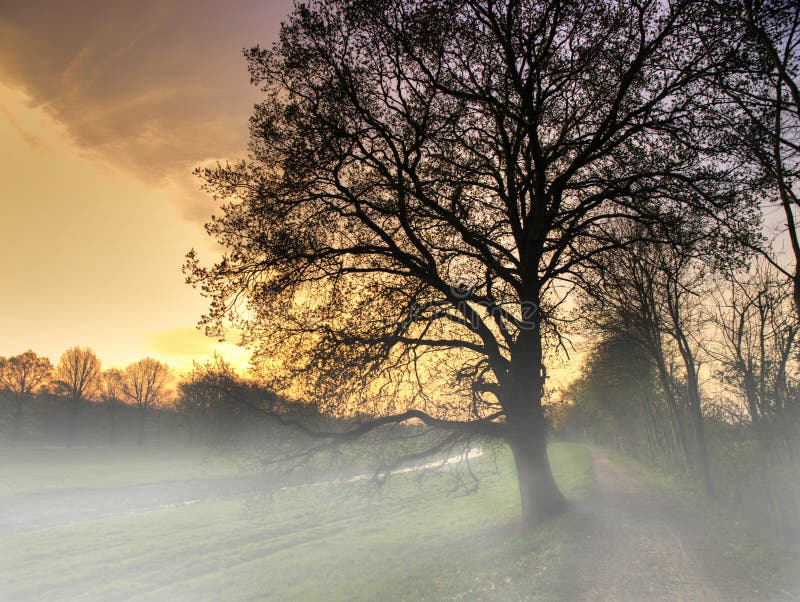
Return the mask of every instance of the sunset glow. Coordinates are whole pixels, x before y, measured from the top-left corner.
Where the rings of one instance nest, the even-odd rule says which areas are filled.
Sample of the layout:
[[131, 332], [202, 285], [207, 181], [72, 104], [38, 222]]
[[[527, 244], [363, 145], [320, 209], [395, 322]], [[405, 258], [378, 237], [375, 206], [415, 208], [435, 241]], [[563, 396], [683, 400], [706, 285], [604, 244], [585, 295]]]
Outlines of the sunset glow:
[[180, 269], [187, 251], [194, 247], [210, 256], [202, 226], [214, 208], [191, 172], [199, 164], [241, 156], [246, 150], [247, 118], [257, 94], [250, 86], [241, 50], [246, 44], [269, 43], [290, 3], [239, 2], [235, 11], [210, 3], [151, 1], [128, 7], [103, 2], [81, 3], [81, 7], [29, 3], [4, 10], [0, 18], [0, 154], [4, 188], [0, 198], [0, 248], [6, 260], [0, 269], [4, 289], [0, 309], [0, 355], [13, 355], [32, 348], [54, 360], [71, 345], [91, 346], [106, 365], [124, 365], [146, 355], [157, 357], [181, 371], [217, 350], [239, 368], [247, 364], [249, 353], [235, 345], [236, 337], [221, 344], [194, 328], [207, 303], [185, 283]]

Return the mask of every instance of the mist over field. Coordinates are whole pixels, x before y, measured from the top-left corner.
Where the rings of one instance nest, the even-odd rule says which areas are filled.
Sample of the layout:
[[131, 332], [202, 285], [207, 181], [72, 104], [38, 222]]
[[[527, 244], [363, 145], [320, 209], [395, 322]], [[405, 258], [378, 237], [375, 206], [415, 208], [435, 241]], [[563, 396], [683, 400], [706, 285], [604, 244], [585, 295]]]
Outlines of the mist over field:
[[[746, 427], [709, 422], [709, 441], [718, 497], [706, 499], [701, 482], [626, 441], [611, 415], [583, 415], [573, 403], [550, 405], [549, 458], [557, 485], [570, 502], [558, 517], [533, 527], [521, 524], [519, 493], [513, 456], [507, 445], [487, 438], [447, 444], [448, 435], [419, 423], [385, 428], [327, 445], [335, 438], [372, 423], [370, 418], [333, 419], [306, 405], [282, 402], [235, 375], [218, 357], [180, 380], [176, 401], [154, 406], [140, 423], [136, 405], [102, 401], [82, 401], [76, 422], [68, 421], [64, 399], [42, 393], [29, 402], [16, 445], [5, 449], [0, 462], [0, 562], [5, 576], [0, 598], [9, 600], [384, 599], [686, 599], [789, 599], [797, 589], [798, 552], [791, 533], [778, 534], [772, 528], [761, 474], [748, 474], [747, 447], [731, 457], [731, 439], [747, 443]], [[793, 496], [797, 481], [772, 482], [780, 495]], [[585, 377], [576, 391], [593, 383]], [[586, 437], [590, 417], [594, 434]]]
[[800, 4], [793, 0], [329, 0], [217, 3], [156, 0], [68, 5], [43, 0], [0, 8], [0, 156], [3, 169], [0, 278], [0, 600], [444, 600], [775, 601], [800, 599], [800, 186]]

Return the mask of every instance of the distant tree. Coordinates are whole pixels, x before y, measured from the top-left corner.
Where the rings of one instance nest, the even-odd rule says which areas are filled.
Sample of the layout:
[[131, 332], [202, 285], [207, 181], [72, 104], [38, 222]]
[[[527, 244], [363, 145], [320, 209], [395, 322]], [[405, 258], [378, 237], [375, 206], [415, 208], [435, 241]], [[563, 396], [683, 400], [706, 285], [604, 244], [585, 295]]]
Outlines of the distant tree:
[[68, 440], [70, 444], [74, 441], [76, 425], [81, 404], [84, 400], [90, 400], [96, 393], [100, 385], [101, 365], [100, 361], [90, 348], [74, 347], [63, 353], [54, 371], [54, 383], [57, 393], [65, 397], [69, 401]]
[[664, 456], [670, 449], [670, 426], [657, 393], [656, 373], [652, 359], [642, 351], [639, 341], [620, 330], [603, 333], [595, 341], [583, 364], [581, 374], [568, 388], [567, 397], [573, 401], [579, 416], [592, 416], [591, 429], [593, 433], [603, 432], [603, 421], [607, 422], [616, 446], [635, 456], [652, 459]]
[[[711, 481], [705, 432], [700, 384], [698, 354], [703, 349], [697, 344], [702, 335], [704, 318], [703, 307], [704, 290], [710, 268], [717, 262], [714, 255], [723, 255], [728, 248], [724, 238], [708, 240], [703, 233], [682, 226], [682, 230], [670, 232], [649, 231], [641, 227], [622, 223], [609, 230], [609, 235], [640, 240], [617, 254], [593, 258], [581, 276], [584, 301], [584, 315], [600, 333], [629, 336], [649, 356], [656, 368], [664, 398], [671, 415], [676, 440], [684, 454], [687, 464], [698, 466], [707, 489], [711, 494]], [[733, 253], [724, 260], [731, 265], [741, 264], [741, 257]], [[669, 358], [673, 352], [682, 368], [678, 374]], [[694, 458], [690, 451], [689, 428], [693, 435]]]
[[105, 370], [101, 373], [100, 386], [100, 398], [107, 411], [109, 423], [109, 445], [114, 445], [116, 434], [116, 425], [119, 411], [124, 402], [124, 374], [122, 370], [115, 368]]
[[179, 393], [175, 403], [176, 410], [183, 420], [186, 432], [186, 445], [191, 447], [194, 443], [196, 439], [196, 433], [198, 429], [198, 424], [202, 422], [207, 416], [204, 402], [202, 398], [191, 393], [181, 391], [179, 386]]
[[656, 262], [661, 286], [658, 293], [663, 301], [665, 319], [665, 332], [674, 344], [682, 364], [686, 405], [694, 436], [695, 451], [707, 494], [711, 496], [713, 492], [700, 384], [700, 355], [702, 348], [698, 341], [702, 338], [704, 317], [703, 308], [704, 287], [708, 271], [706, 265], [696, 259], [691, 251], [676, 245], [661, 245], [656, 247]]
[[8, 358], [0, 357], [0, 384], [11, 396], [14, 401], [14, 409], [12, 439], [12, 445], [16, 445], [21, 427], [23, 407], [24, 403], [37, 393], [40, 388], [47, 383], [53, 368], [49, 358], [37, 356], [31, 349], [21, 354]]
[[749, 270], [733, 271], [721, 278], [709, 310], [717, 332], [703, 342], [707, 352], [716, 363], [716, 377], [734, 397], [723, 405], [727, 422], [740, 421], [748, 426], [758, 444], [753, 454], [751, 478], [758, 482], [763, 494], [767, 513], [777, 530], [795, 528], [800, 491], [792, 491], [793, 484], [781, 470], [781, 466], [794, 461], [797, 456], [797, 442], [800, 435], [800, 408], [796, 392], [800, 381], [797, 348], [800, 326], [795, 310], [792, 285], [765, 260], [755, 261]]
[[275, 409], [276, 398], [274, 394], [241, 377], [224, 358], [215, 353], [211, 358], [203, 362], [195, 362], [193, 370], [181, 380], [178, 386], [178, 397], [177, 406], [185, 420], [190, 444], [198, 424], [203, 423], [213, 428], [214, 438], [219, 442], [228, 441], [233, 435], [237, 425], [243, 417], [252, 411], [271, 411]]
[[178, 388], [179, 395], [177, 405], [185, 420], [188, 433], [188, 443], [192, 444], [196, 428], [199, 422], [207, 424], [213, 424], [218, 436], [223, 419], [222, 415], [227, 413], [225, 407], [233, 405], [237, 402], [232, 398], [231, 391], [238, 383], [238, 379], [230, 364], [216, 353], [212, 358], [202, 363], [195, 362], [192, 371], [179, 383]]
[[144, 439], [144, 432], [146, 417], [149, 410], [164, 402], [168, 393], [167, 387], [171, 374], [168, 366], [152, 358], [147, 357], [126, 367], [122, 375], [122, 393], [128, 401], [137, 407], [139, 415], [138, 445], [142, 446]]
[[717, 144], [703, 118], [709, 107], [698, 95], [711, 66], [698, 23], [706, 18], [703, 5], [693, 0], [666, 2], [559, 0], [314, 1], [298, 3], [273, 50], [255, 48], [247, 53], [251, 75], [266, 95], [251, 120], [251, 160], [201, 172], [211, 191], [228, 202], [207, 229], [230, 252], [215, 266], [205, 269], [191, 253], [187, 267], [190, 281], [212, 298], [206, 324], [214, 335], [231, 319], [259, 349], [258, 357], [276, 363], [284, 384], [339, 412], [377, 412], [380, 418], [341, 437], [353, 436], [385, 424], [418, 419], [443, 431], [439, 451], [477, 436], [501, 437], [509, 443], [515, 457], [524, 519], [535, 522], [559, 512], [565, 502], [554, 481], [547, 457], [543, 400], [547, 364], [560, 346], [558, 311], [569, 294], [572, 273], [594, 255], [619, 247], [614, 240], [587, 250], [588, 241], [605, 241], [604, 224], [619, 214], [636, 221], [700, 215], [721, 230], [751, 226], [752, 208], [734, 180], [736, 173], [716, 166]]
[[712, 319], [718, 332], [705, 345], [711, 355], [718, 363], [722, 380], [733, 389], [744, 402], [747, 417], [762, 441], [770, 424], [777, 418], [785, 421], [787, 407], [791, 402], [791, 381], [797, 381], [797, 342], [800, 326], [793, 308], [793, 290], [766, 261], [756, 261], [750, 271], [742, 273], [732, 272], [719, 281], [712, 309]]

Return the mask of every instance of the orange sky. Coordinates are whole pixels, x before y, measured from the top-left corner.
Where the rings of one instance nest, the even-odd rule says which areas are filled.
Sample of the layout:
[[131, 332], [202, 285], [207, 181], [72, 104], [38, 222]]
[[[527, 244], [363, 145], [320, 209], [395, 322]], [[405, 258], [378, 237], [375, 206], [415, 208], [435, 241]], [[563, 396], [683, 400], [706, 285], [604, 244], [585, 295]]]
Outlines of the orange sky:
[[[180, 270], [186, 251], [195, 246], [206, 259], [212, 254], [203, 226], [214, 206], [199, 189], [191, 169], [210, 161], [243, 156], [247, 141], [247, 121], [258, 95], [249, 83], [241, 48], [272, 42], [292, 0], [84, 0], [77, 2], [29, 0], [0, 4], [0, 250], [0, 355], [13, 355], [31, 348], [55, 361], [66, 348], [77, 345], [92, 347], [106, 365], [124, 365], [150, 354], [183, 371], [216, 349], [241, 368], [249, 355], [229, 342], [222, 344], [205, 338], [194, 326], [207, 304], [184, 281]], [[579, 362], [579, 354], [569, 365], [554, 366], [551, 375], [571, 374]]]
[[232, 344], [207, 339], [193, 327], [206, 306], [204, 299], [184, 283], [180, 268], [185, 254], [192, 246], [210, 256], [209, 244], [202, 227], [213, 206], [191, 174], [192, 167], [208, 161], [241, 156], [246, 150], [247, 121], [257, 94], [250, 87], [241, 48], [258, 43], [270, 44], [281, 18], [290, 10], [291, 2], [156, 0], [131, 2], [92, 0], [79, 3], [30, 1], [0, 8], [0, 251], [4, 260], [0, 265], [0, 355], [12, 355], [30, 348], [55, 360], [68, 346], [91, 346], [106, 365], [123, 365], [150, 354], [182, 370], [217, 349], [238, 365], [246, 363], [247, 354]]

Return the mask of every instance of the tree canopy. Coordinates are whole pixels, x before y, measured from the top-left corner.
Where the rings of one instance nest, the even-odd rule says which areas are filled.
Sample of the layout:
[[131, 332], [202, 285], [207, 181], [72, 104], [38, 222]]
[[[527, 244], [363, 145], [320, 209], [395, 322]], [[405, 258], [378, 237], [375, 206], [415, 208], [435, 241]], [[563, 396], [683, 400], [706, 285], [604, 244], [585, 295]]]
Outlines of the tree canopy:
[[503, 435], [515, 449], [525, 516], [534, 519], [551, 514], [562, 505], [547, 464], [541, 403], [548, 358], [563, 343], [558, 313], [574, 285], [574, 276], [592, 258], [628, 244], [608, 234], [609, 224], [619, 220], [690, 225], [710, 240], [741, 240], [751, 231], [757, 212], [733, 161], [719, 161], [706, 90], [708, 77], [721, 67], [706, 47], [702, 29], [712, 16], [706, 4], [688, 0], [667, 3], [485, 0], [386, 1], [334, 0], [299, 4], [282, 28], [280, 41], [270, 49], [254, 48], [246, 53], [252, 79], [265, 95], [251, 119], [251, 157], [201, 172], [209, 190], [225, 201], [207, 231], [228, 251], [221, 262], [206, 268], [192, 251], [187, 266], [188, 282], [202, 287], [212, 303], [204, 322], [215, 335], [231, 320], [288, 386], [340, 409], [372, 407], [401, 421], [412, 417], [449, 429], [454, 436]]

